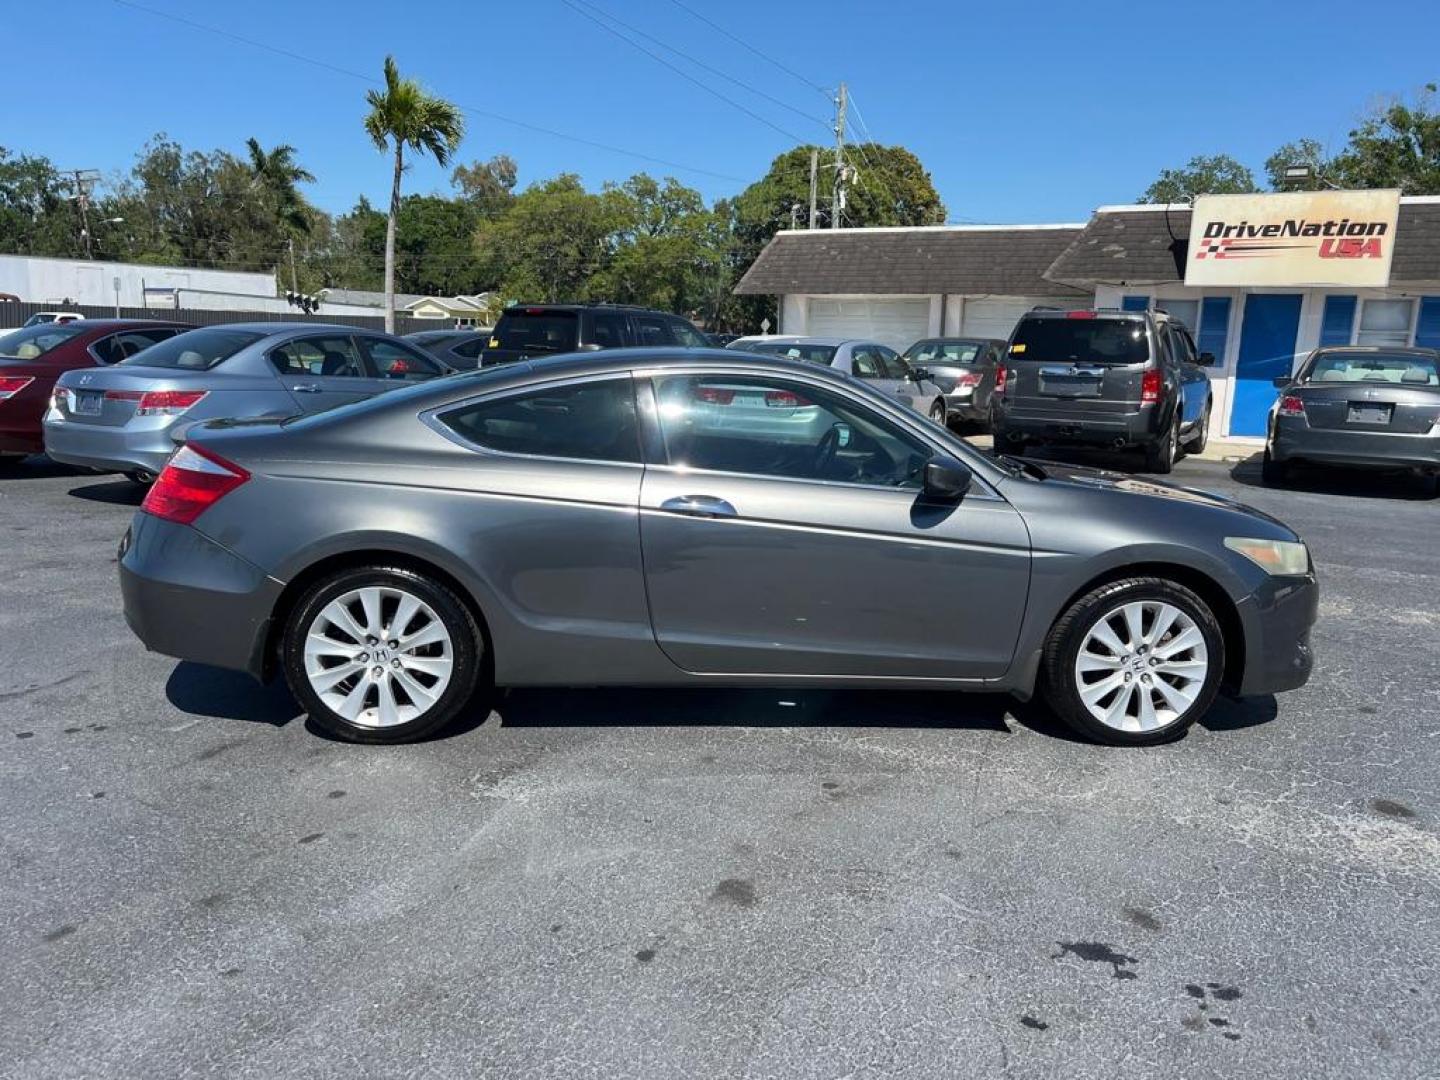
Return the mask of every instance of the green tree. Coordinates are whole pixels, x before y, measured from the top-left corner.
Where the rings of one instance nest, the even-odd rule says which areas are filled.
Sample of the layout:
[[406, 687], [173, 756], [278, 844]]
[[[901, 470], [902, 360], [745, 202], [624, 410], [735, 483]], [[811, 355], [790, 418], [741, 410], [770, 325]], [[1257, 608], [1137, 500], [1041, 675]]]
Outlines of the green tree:
[[[1322, 144], [1313, 139], [1304, 138], [1282, 145], [1266, 159], [1264, 166], [1269, 185], [1274, 191], [1314, 190], [1326, 187], [1325, 179], [1329, 175], [1331, 168]], [[1287, 168], [1304, 164], [1310, 168], [1310, 176], [1302, 180], [1290, 180], [1284, 175]]]
[[578, 176], [565, 173], [529, 188], [516, 197], [508, 211], [501, 217], [480, 223], [475, 239], [475, 249], [488, 278], [499, 284], [508, 298], [552, 301], [591, 299], [591, 279], [606, 266], [612, 254], [614, 239], [624, 220], [622, 201], [614, 190], [593, 194], [586, 192]]
[[278, 229], [285, 241], [291, 260], [291, 288], [299, 289], [293, 246], [296, 238], [310, 235], [314, 226], [313, 216], [298, 188], [299, 183], [314, 183], [315, 176], [297, 163], [295, 147], [284, 143], [267, 151], [251, 136], [246, 144], [252, 184], [274, 218]]
[[0, 251], [31, 255], [74, 257], [83, 254], [79, 239], [80, 221], [62, 177], [47, 158], [22, 154], [17, 156], [0, 146]]
[[394, 160], [391, 196], [385, 247], [385, 325], [388, 332], [394, 331], [395, 238], [400, 206], [401, 179], [404, 168], [404, 149], [408, 147], [418, 153], [429, 153], [442, 166], [447, 164], [463, 139], [464, 121], [460, 110], [449, 102], [426, 93], [418, 82], [401, 77], [393, 57], [387, 55], [384, 65], [385, 91], [368, 90], [366, 99], [371, 109], [363, 124], [379, 151], [393, 150]]
[[1242, 194], [1260, 191], [1251, 170], [1226, 154], [1194, 156], [1182, 169], [1165, 169], [1140, 197], [1142, 203], [1175, 203], [1192, 201], [1196, 196], [1204, 194]]
[[1379, 109], [1350, 132], [1348, 144], [1331, 163], [1332, 178], [1341, 188], [1398, 188], [1406, 195], [1440, 195], [1440, 112], [1436, 108], [1437, 85], [1425, 85], [1412, 104], [1396, 100]]
[[668, 177], [662, 183], [645, 174], [637, 174], [620, 185], [606, 189], [615, 218], [610, 257], [593, 277], [590, 288], [594, 294], [617, 302], [639, 304], [689, 315], [707, 307], [712, 284], [722, 264], [713, 215], [706, 208], [700, 193]]
[[493, 156], [489, 161], [457, 166], [451, 176], [452, 185], [460, 192], [461, 197], [472, 205], [480, 217], [491, 218], [498, 216], [506, 210], [513, 201], [518, 172], [516, 162], [506, 154]]

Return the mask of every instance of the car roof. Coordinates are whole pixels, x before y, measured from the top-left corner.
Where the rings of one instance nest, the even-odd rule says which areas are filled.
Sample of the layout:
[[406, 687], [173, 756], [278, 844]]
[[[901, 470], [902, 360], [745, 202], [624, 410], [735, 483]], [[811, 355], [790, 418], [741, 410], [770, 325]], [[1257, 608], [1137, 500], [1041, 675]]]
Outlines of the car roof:
[[786, 335], [776, 335], [758, 340], [770, 342], [828, 347], [836, 347], [854, 342], [863, 342], [868, 343], [868, 339], [860, 339], [842, 336]]
[[1411, 355], [1422, 358], [1432, 358], [1440, 357], [1440, 350], [1421, 346], [1383, 346], [1373, 345], [1365, 346], [1351, 345], [1349, 346], [1322, 346], [1316, 349], [1316, 353], [1342, 353], [1356, 355]]
[[930, 343], [979, 344], [996, 343], [1004, 343], [1004, 339], [967, 336], [937, 336], [917, 339], [913, 344]]
[[1120, 308], [1106, 307], [1065, 309], [1055, 308], [1034, 308], [1022, 314], [1021, 319], [1061, 319], [1070, 318], [1076, 311], [1084, 311], [1096, 318], [1109, 318], [1133, 320], [1143, 320], [1148, 316], [1160, 319], [1174, 318], [1163, 311], [1156, 312], [1142, 311], [1128, 311]]

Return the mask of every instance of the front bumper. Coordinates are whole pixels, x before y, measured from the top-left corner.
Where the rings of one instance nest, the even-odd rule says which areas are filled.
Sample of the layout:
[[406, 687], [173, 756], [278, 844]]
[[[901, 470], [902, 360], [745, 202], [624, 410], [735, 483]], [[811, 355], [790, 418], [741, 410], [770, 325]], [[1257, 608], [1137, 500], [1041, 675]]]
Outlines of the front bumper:
[[164, 467], [175, 448], [169, 432], [170, 425], [135, 430], [127, 426], [108, 426], [81, 424], [48, 416], [44, 422], [44, 448], [49, 457], [58, 462], [103, 470], [124, 472], [143, 471], [158, 474]]
[[1374, 431], [1354, 431], [1339, 429], [1317, 429], [1289, 422], [1287, 418], [1278, 418], [1271, 442], [1271, 455], [1274, 460], [1282, 462], [1299, 460], [1330, 464], [1385, 468], [1416, 468], [1440, 471], [1440, 434], [1405, 434]]
[[272, 612], [284, 585], [194, 528], [165, 521], [142, 511], [136, 514], [120, 546], [119, 570], [125, 620], [149, 650], [185, 660], [244, 671], [258, 678], [264, 677], [264, 651]]
[[1271, 577], [1237, 605], [1244, 631], [1245, 647], [1244, 673], [1237, 690], [1242, 695], [1265, 695], [1297, 688], [1308, 682], [1315, 661], [1309, 635], [1318, 614], [1319, 590], [1318, 582], [1313, 572], [1303, 576]]
[[995, 433], [998, 446], [1002, 438], [1022, 438], [1095, 445], [1135, 445], [1153, 442], [1158, 436], [1157, 409], [1146, 407], [1137, 412], [1081, 413], [1061, 408], [1016, 408], [997, 401], [995, 407]]

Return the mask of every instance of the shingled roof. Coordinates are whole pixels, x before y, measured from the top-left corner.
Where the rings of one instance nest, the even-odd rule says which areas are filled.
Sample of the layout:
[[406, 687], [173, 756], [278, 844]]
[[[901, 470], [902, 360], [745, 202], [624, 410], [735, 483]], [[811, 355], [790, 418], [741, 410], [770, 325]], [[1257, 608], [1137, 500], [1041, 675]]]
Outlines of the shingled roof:
[[[1140, 285], [1183, 281], [1191, 218], [1188, 206], [1154, 207], [1102, 207], [1043, 275], [1050, 281], [1083, 287], [1099, 284]], [[1392, 284], [1440, 281], [1440, 200], [1429, 198], [1401, 199], [1391, 273]]]
[[1043, 279], [1043, 273], [1083, 230], [1081, 224], [1033, 226], [953, 226], [792, 231], [776, 233], [734, 289], [737, 294], [848, 294], [871, 295], [938, 294], [1061, 297], [1089, 291]]

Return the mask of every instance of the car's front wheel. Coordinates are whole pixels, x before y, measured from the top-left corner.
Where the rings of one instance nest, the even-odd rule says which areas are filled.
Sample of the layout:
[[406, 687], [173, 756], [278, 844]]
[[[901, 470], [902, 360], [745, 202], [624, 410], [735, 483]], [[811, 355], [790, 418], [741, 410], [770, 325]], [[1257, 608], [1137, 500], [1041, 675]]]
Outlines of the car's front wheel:
[[355, 742], [389, 743], [411, 741], [432, 734], [453, 719], [472, 699], [482, 676], [483, 638], [470, 610], [448, 586], [406, 568], [377, 566], [343, 570], [314, 584], [300, 597], [287, 622], [282, 643], [283, 666], [289, 686], [317, 726], [340, 738]]
[[1047, 700], [1062, 719], [1079, 733], [1097, 741], [1121, 745], [1149, 745], [1176, 737], [1206, 712], [1214, 700], [1222, 676], [1225, 650], [1222, 630], [1210, 607], [1194, 592], [1174, 582], [1154, 577], [1137, 577], [1101, 585], [1073, 603], [1053, 627], [1045, 649], [1043, 675]]

